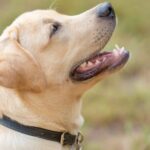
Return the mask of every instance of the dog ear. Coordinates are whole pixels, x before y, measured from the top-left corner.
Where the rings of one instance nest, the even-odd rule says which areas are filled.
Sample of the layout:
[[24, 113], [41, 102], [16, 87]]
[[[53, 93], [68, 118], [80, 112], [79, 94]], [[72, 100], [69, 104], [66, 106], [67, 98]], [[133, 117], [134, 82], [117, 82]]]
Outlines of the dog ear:
[[0, 85], [4, 86], [8, 88], [13, 88], [21, 90], [31, 90], [35, 92], [40, 92], [46, 87], [46, 83], [45, 76], [38, 62], [37, 61], [28, 50], [24, 49], [19, 43], [17, 38], [18, 36], [18, 32], [17, 28], [14, 28], [6, 34], [4, 33], [0, 39]]

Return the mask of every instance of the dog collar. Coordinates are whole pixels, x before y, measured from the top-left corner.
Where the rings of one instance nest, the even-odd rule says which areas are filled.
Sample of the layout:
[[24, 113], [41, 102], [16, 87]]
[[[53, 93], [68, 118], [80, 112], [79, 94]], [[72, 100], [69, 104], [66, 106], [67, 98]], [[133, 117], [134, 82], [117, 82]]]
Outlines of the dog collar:
[[8, 128], [21, 133], [31, 136], [47, 140], [58, 142], [63, 146], [64, 146], [68, 145], [71, 146], [75, 145], [80, 146], [83, 141], [83, 135], [80, 133], [76, 134], [78, 135], [73, 135], [67, 132], [61, 132], [53, 131], [41, 128], [30, 126], [28, 126], [21, 124], [18, 122], [14, 120], [13, 120], [7, 116], [3, 115], [2, 119], [1, 117], [0, 120], [0, 124]]

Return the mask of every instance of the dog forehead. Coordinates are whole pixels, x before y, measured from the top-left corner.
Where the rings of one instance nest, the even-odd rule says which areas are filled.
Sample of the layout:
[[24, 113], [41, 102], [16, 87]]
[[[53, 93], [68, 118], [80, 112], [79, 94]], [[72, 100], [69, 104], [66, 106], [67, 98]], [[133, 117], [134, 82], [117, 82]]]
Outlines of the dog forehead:
[[37, 22], [41, 23], [39, 22], [44, 23], [50, 23], [54, 21], [60, 21], [60, 22], [64, 21], [67, 17], [67, 15], [64, 15], [59, 13], [54, 10], [33, 10], [35, 11], [27, 12], [19, 16], [14, 22], [14, 23], [21, 24], [37, 23]]

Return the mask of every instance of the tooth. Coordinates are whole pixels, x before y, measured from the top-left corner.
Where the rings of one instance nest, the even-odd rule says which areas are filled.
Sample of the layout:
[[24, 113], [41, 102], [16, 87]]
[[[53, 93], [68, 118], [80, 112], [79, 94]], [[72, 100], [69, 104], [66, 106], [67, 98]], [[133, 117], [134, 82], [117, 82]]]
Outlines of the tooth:
[[115, 46], [118, 51], [120, 48], [117, 44], [116, 44]]
[[118, 50], [114, 49], [113, 51], [115, 56], [118, 56], [119, 55]]
[[97, 59], [95, 63], [96, 65], [101, 63], [100, 62], [99, 60], [98, 60]]
[[122, 47], [123, 50], [125, 50], [125, 47]]
[[124, 52], [125, 48], [123, 46], [120, 50], [120, 54]]
[[87, 65], [90, 67], [91, 66], [93, 66], [93, 63], [89, 61]]
[[85, 61], [82, 65], [81, 63], [81, 68], [82, 68], [86, 67], [87, 63]]

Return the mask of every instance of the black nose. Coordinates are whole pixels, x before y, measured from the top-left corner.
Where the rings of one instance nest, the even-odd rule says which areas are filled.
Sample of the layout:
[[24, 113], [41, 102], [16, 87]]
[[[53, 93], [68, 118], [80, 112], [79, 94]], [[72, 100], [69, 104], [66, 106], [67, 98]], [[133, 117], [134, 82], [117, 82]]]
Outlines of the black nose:
[[115, 13], [113, 8], [111, 4], [107, 2], [106, 2], [102, 4], [98, 7], [97, 14], [98, 12], [98, 17], [109, 17], [114, 18], [115, 17]]

